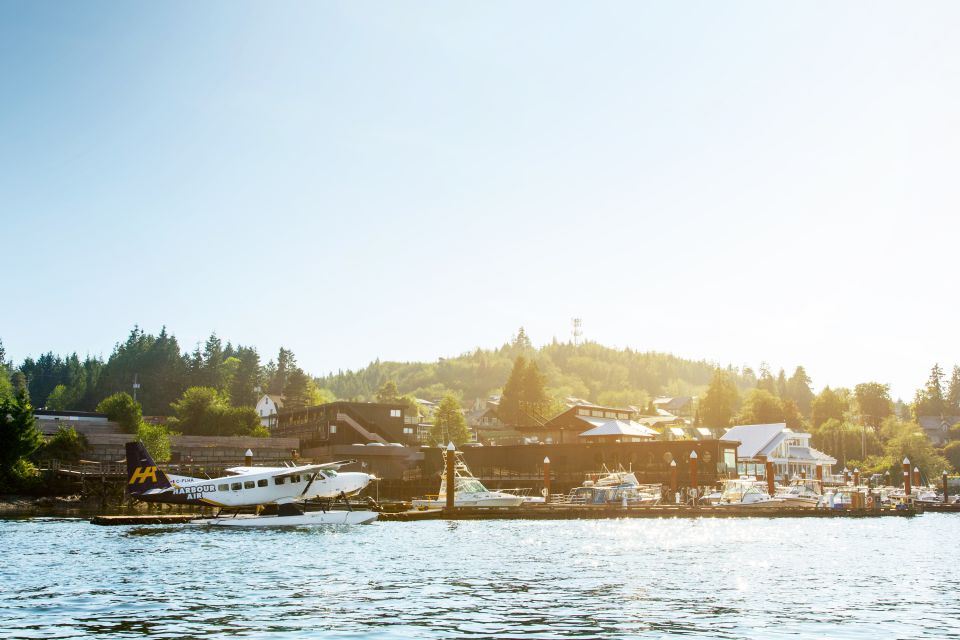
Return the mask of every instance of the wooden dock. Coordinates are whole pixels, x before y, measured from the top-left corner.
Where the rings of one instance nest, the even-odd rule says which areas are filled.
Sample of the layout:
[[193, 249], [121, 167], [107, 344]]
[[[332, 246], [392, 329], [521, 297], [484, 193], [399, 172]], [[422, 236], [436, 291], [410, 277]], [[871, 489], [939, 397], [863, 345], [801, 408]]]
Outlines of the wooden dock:
[[793, 509], [768, 509], [725, 507], [697, 507], [668, 505], [654, 506], [639, 506], [626, 508], [602, 505], [538, 505], [534, 504], [513, 508], [458, 508], [449, 514], [444, 509], [412, 510], [396, 513], [381, 513], [380, 521], [408, 522], [437, 519], [458, 520], [524, 519], [541, 520], [639, 518], [740, 518], [744, 517], [781, 518], [809, 517], [832, 518], [910, 517], [923, 512], [915, 508], [899, 509], [887, 508], [878, 510], [824, 509], [797, 508]]

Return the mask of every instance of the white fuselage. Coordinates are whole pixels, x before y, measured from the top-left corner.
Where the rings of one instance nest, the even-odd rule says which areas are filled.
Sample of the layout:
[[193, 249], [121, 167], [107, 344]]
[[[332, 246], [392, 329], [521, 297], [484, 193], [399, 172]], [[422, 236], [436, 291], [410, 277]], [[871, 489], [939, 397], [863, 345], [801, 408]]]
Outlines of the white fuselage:
[[[360, 491], [368, 485], [372, 478], [368, 473], [348, 472], [339, 473], [330, 469], [318, 470], [314, 467], [306, 467], [250, 468], [235, 468], [236, 475], [207, 479], [168, 475], [173, 487], [163, 494], [173, 496], [176, 501], [185, 499], [223, 507], [235, 507], [290, 503], [315, 498], [336, 498], [342, 494], [350, 496]], [[162, 493], [156, 496], [162, 501]]]

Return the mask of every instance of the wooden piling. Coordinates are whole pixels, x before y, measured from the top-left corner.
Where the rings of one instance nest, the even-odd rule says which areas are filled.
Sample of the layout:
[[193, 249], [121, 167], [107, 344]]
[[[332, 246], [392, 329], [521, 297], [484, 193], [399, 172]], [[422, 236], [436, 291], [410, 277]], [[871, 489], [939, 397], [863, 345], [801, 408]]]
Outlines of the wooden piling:
[[698, 492], [698, 472], [697, 468], [698, 458], [696, 451], [691, 451], [689, 459], [690, 461], [690, 486], [694, 491], [692, 495], [694, 505], [696, 505], [699, 497]]
[[945, 469], [942, 473], [943, 500], [944, 504], [948, 504], [949, 501], [948, 498], [949, 493], [948, 488], [948, 473]]
[[855, 468], [853, 472], [853, 480], [854, 486], [860, 486], [860, 473], [859, 468]]
[[543, 480], [544, 490], [543, 494], [545, 503], [550, 503], [551, 482], [550, 461], [549, 457], [545, 457], [543, 463]]
[[916, 487], [920, 487], [922, 484], [920, 471], [918, 467], [914, 467], [913, 472], [913, 481], [912, 486]]
[[775, 495], [775, 478], [774, 463], [768, 459], [765, 464], [765, 470], [768, 493], [771, 497]]
[[816, 478], [821, 484], [822, 486], [823, 478], [823, 466], [817, 463], [816, 468]]
[[446, 465], [446, 510], [453, 513], [455, 506], [455, 463], [456, 465], [455, 445], [451, 442], [447, 446]]
[[671, 469], [671, 491], [675, 494], [678, 488], [677, 473], [678, 467], [675, 459], [671, 459], [670, 465]]
[[912, 493], [911, 482], [910, 463], [909, 459], [905, 457], [902, 466], [902, 471], [905, 497], [908, 501]]

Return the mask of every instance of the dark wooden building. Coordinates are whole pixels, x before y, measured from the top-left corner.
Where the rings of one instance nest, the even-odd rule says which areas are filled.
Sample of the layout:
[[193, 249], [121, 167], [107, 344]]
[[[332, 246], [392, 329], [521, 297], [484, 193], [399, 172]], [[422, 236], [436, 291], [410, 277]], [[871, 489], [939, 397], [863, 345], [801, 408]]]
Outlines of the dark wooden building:
[[399, 443], [403, 445], [418, 445], [416, 426], [404, 422], [404, 405], [396, 404], [337, 401], [322, 405], [293, 410], [282, 410], [277, 417], [277, 423], [271, 432], [273, 436], [299, 438], [303, 456], [318, 455], [322, 457], [331, 446], [374, 443], [384, 445]]
[[[536, 492], [542, 488], [543, 461], [547, 456], [551, 461], [552, 491], [563, 493], [583, 484], [586, 474], [621, 467], [632, 470], [641, 483], [670, 485], [672, 478], [671, 461], [676, 461], [678, 485], [682, 487], [688, 484], [691, 452], [697, 451], [699, 483], [703, 486], [715, 485], [719, 480], [735, 477], [737, 442], [721, 440], [693, 440], [659, 441], [640, 442], [514, 445], [508, 446], [466, 446], [462, 448], [464, 459], [473, 474], [490, 489], [529, 488]], [[422, 447], [417, 455], [411, 450], [404, 456], [402, 451], [368, 452], [380, 455], [390, 453], [394, 463], [392, 467], [380, 466], [380, 496], [407, 499], [416, 495], [436, 493], [443, 470], [442, 449], [437, 447]], [[364, 459], [367, 447], [356, 447], [354, 451], [342, 451], [355, 459]], [[367, 463], [370, 468], [383, 463], [371, 459]]]

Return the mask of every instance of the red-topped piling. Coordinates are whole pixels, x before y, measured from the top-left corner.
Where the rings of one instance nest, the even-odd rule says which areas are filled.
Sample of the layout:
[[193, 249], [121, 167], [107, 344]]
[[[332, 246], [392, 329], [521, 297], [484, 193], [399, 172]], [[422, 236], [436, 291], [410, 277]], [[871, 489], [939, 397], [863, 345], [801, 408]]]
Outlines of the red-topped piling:
[[859, 468], [855, 468], [853, 472], [853, 480], [854, 486], [860, 486], [860, 473]]
[[671, 488], [672, 492], [676, 492], [678, 487], [677, 476], [677, 469], [678, 471], [676, 460], [671, 459], [670, 465], [671, 469]]
[[765, 464], [765, 471], [768, 494], [772, 497], [775, 493], [775, 475], [774, 466], [773, 462], [767, 460]]
[[912, 486], [916, 487], [920, 487], [922, 484], [920, 471], [918, 467], [914, 467], [913, 472], [913, 479]]
[[948, 497], [949, 493], [948, 488], [948, 473], [945, 469], [942, 473], [943, 502], [946, 504], [948, 503]]
[[902, 471], [904, 486], [904, 494], [908, 500], [912, 492], [911, 483], [910, 462], [908, 458], [905, 457], [902, 465]]

